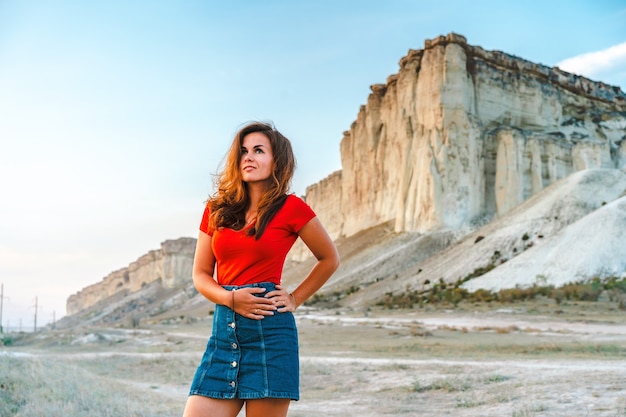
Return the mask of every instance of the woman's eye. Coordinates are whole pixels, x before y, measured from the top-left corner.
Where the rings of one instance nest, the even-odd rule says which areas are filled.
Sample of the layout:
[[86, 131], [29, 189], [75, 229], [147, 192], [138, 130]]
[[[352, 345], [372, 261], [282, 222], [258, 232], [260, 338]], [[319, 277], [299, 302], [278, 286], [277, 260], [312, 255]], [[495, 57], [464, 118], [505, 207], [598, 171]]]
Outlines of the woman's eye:
[[255, 150], [255, 152], [261, 154], [259, 153], [263, 153], [262, 149], [258, 148]]

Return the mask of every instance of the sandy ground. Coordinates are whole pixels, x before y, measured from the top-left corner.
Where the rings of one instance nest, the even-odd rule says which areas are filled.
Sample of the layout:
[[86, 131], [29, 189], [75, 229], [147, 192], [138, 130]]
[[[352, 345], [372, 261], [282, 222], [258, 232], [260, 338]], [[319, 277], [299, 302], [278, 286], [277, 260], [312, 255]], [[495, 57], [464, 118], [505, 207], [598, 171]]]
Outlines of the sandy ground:
[[352, 343], [353, 350], [324, 351], [320, 347], [317, 355], [306, 355], [319, 348], [312, 343], [303, 345], [303, 400], [292, 407], [292, 416], [324, 415], [329, 416], [555, 416], [626, 416], [626, 325], [621, 314], [611, 321], [606, 316], [598, 320], [572, 320], [571, 316], [559, 320], [549, 316], [518, 314], [509, 309], [489, 313], [459, 314], [452, 313], [387, 315], [379, 314], [374, 317], [341, 317], [308, 315], [301, 317], [301, 327], [305, 333], [315, 324], [324, 329], [322, 339], [330, 333], [345, 333], [351, 335], [355, 329], [364, 334], [359, 343]]
[[[615, 310], [592, 311], [581, 305], [575, 311], [541, 311], [529, 313], [526, 308], [473, 311], [376, 311], [360, 312], [304, 310], [297, 314], [301, 348], [301, 401], [291, 403], [289, 417], [331, 416], [482, 416], [602, 416], [613, 417], [626, 415], [626, 312]], [[188, 325], [153, 326], [140, 330], [92, 329], [73, 334], [55, 334], [56, 344], [42, 334], [36, 343], [4, 350], [4, 354], [69, 357], [75, 362], [82, 361], [97, 372], [104, 372], [107, 361], [145, 361], [163, 359], [181, 368], [180, 375], [161, 377], [154, 368], [149, 379], [115, 370], [107, 369], [107, 376], [131, 387], [148, 390], [183, 408], [188, 385], [210, 330], [210, 319]]]

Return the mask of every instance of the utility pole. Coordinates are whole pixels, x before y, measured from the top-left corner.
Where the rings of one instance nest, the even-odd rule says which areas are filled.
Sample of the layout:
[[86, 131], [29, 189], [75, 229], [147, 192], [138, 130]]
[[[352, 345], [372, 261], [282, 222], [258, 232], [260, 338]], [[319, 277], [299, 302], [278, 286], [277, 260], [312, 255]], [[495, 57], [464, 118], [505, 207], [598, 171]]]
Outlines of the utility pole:
[[35, 302], [35, 306], [34, 323], [34, 333], [36, 333], [37, 329], [37, 321], [38, 303], [38, 298], [36, 295]]
[[0, 284], [0, 333], [3, 333], [2, 319], [3, 305], [3, 297], [4, 299], [3, 292], [3, 284], [4, 283]]

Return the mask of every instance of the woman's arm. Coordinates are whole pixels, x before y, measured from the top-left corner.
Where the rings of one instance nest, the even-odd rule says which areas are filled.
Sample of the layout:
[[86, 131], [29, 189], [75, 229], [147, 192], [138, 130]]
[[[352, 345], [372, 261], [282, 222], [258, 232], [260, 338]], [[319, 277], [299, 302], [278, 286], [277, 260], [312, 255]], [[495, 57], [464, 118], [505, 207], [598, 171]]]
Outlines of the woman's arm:
[[206, 298], [214, 303], [224, 305], [233, 308], [232, 301], [232, 294], [220, 286], [214, 279], [215, 267], [215, 257], [212, 250], [212, 237], [206, 233], [201, 231], [198, 237], [196, 246], [192, 273], [194, 285], [198, 292]]
[[319, 290], [335, 271], [338, 267], [340, 262], [340, 258], [335, 245], [318, 218], [314, 217], [299, 232], [300, 237], [316, 258], [317, 262], [306, 277], [292, 293], [295, 304], [294, 309], [301, 305], [305, 301]]
[[234, 291], [228, 291], [218, 284], [214, 278], [216, 260], [213, 252], [211, 243], [212, 239], [211, 236], [201, 231], [198, 238], [196, 248], [192, 273], [194, 285], [198, 292], [211, 301], [228, 307], [240, 314], [253, 319], [262, 319], [264, 316], [271, 315], [276, 308], [274, 301], [254, 296], [254, 294], [266, 292], [264, 288], [245, 288]]

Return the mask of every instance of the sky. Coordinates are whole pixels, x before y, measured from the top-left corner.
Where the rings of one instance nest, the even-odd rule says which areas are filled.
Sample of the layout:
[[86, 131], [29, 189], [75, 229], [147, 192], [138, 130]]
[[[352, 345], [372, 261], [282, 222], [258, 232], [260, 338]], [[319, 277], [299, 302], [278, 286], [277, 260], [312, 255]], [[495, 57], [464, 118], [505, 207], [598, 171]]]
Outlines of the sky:
[[500, 1], [318, 0], [313, 1], [263, 0], [118, 0], [98, 1], [68, 0], [0, 0], [0, 283], [2, 287], [2, 326], [29, 331], [44, 325], [64, 316], [67, 297], [131, 263], [169, 238], [196, 237], [204, 203], [213, 190], [213, 179], [237, 129], [251, 120], [270, 121], [292, 141], [298, 164], [291, 191], [303, 196], [307, 187], [341, 168], [339, 147], [343, 132], [349, 129], [370, 92], [369, 85], [382, 83], [399, 69], [398, 62], [411, 49], [423, 49], [424, 40], [454, 32], [486, 50], [499, 50], [537, 63], [554, 66], [626, 89], [626, 5], [625, 1], [588, 0], [504, 2]]

